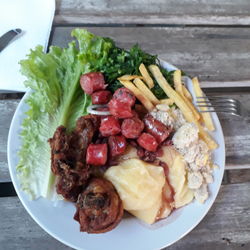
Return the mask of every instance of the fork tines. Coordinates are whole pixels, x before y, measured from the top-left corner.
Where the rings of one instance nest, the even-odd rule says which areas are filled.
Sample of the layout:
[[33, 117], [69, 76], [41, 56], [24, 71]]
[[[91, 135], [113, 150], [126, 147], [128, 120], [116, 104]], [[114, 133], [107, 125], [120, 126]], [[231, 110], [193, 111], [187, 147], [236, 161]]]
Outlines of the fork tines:
[[238, 100], [232, 99], [233, 98], [214, 96], [206, 96], [202, 97], [197, 97], [196, 104], [197, 107], [202, 108], [206, 107], [207, 109], [206, 111], [202, 110], [199, 112], [212, 112], [225, 113], [229, 113], [233, 115], [239, 115], [239, 107]]

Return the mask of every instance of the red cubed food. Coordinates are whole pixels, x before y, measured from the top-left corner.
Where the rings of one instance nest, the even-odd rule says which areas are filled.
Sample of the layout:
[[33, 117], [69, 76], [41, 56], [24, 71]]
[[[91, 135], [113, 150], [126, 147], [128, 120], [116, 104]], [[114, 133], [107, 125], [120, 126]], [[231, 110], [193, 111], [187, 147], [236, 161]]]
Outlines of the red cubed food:
[[138, 139], [137, 140], [138, 144], [143, 148], [147, 150], [152, 152], [156, 152], [158, 145], [158, 144], [155, 138], [151, 134], [147, 133], [142, 133]]
[[118, 119], [113, 116], [107, 116], [101, 119], [101, 124], [99, 130], [102, 135], [102, 136], [106, 137], [108, 136], [115, 135], [121, 132], [121, 129], [120, 124]]
[[139, 119], [135, 117], [131, 118], [130, 118], [123, 120], [121, 128], [122, 133], [125, 137], [130, 139], [134, 139], [139, 137], [144, 128], [144, 126], [143, 122]]
[[104, 90], [99, 90], [101, 91], [94, 92], [91, 97], [92, 99], [92, 104], [107, 104], [110, 100], [112, 97], [112, 93], [110, 91]]
[[87, 149], [86, 160], [87, 164], [93, 165], [96, 166], [100, 166], [105, 164], [107, 160], [107, 156], [108, 148], [106, 143], [104, 144], [90, 144]]
[[84, 92], [90, 95], [94, 92], [96, 91], [105, 89], [106, 86], [105, 83], [104, 77], [102, 73], [98, 72], [89, 72], [91, 73], [84, 74], [81, 76], [80, 81], [81, 88], [85, 91]]
[[150, 115], [147, 115], [143, 120], [145, 125], [145, 129], [147, 133], [149, 133], [154, 136], [158, 143], [160, 143], [167, 139], [170, 134], [172, 130], [171, 128], [166, 126], [162, 123], [159, 121], [155, 119]]
[[135, 104], [136, 99], [133, 93], [128, 89], [123, 87], [124, 88], [120, 88], [116, 90], [113, 96], [113, 100], [114, 99], [127, 104], [127, 105], [132, 106]]
[[133, 112], [132, 114], [131, 106], [128, 105], [124, 103], [112, 98], [110, 102], [108, 104], [109, 110], [112, 115], [118, 118], [123, 119], [133, 117]]
[[139, 120], [139, 116], [138, 113], [134, 110], [132, 110], [133, 118], [138, 118]]
[[108, 140], [108, 143], [111, 156], [113, 157], [121, 154], [124, 153], [124, 152], [126, 148], [126, 138], [122, 135], [117, 135], [113, 136], [110, 136]]

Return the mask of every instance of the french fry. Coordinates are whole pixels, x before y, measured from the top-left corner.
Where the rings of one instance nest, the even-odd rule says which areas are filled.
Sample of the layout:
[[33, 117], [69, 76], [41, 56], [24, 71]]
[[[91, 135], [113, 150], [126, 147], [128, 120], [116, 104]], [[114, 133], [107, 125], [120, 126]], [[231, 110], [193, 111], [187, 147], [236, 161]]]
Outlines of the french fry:
[[193, 100], [192, 96], [188, 90], [187, 89], [185, 85], [183, 83], [182, 88], [184, 95], [185, 96], [191, 101]]
[[[209, 112], [201, 112], [201, 114], [203, 118], [204, 123], [208, 130], [212, 131], [215, 130], [214, 124], [211, 116]], [[199, 82], [197, 77], [196, 77], [192, 79], [192, 83], [193, 83], [194, 90], [196, 97], [200, 96], [201, 97], [204, 95], [202, 90], [201, 90]], [[206, 111], [209, 109], [206, 107], [200, 107], [200, 110], [202, 111]]]
[[210, 149], [214, 149], [218, 146], [217, 144], [212, 138], [203, 128], [193, 114], [192, 110], [189, 107], [185, 102], [180, 94], [179, 94], [171, 87], [163, 76], [159, 68], [155, 65], [151, 65], [150, 64], [149, 69], [160, 86], [167, 95], [169, 98], [173, 99], [176, 104], [180, 109], [185, 118], [188, 122], [192, 123], [192, 122], [196, 124], [199, 130], [199, 134], [201, 138], [205, 141]]
[[170, 99], [171, 98], [167, 98], [165, 99], [161, 99], [160, 102], [161, 104], [172, 105], [174, 104], [174, 100]]
[[196, 119], [199, 120], [200, 119], [200, 115], [196, 108], [195, 108], [193, 104], [187, 97], [183, 95], [182, 97], [186, 103], [192, 111]]
[[144, 83], [143, 81], [138, 78], [135, 78], [137, 79], [133, 79], [135, 80], [133, 81], [137, 88], [141, 90], [148, 99], [155, 105], [160, 104], [160, 102], [150, 90]]
[[192, 111], [196, 119], [198, 120], [200, 119], [200, 115], [199, 113], [194, 106], [184, 94], [181, 78], [181, 72], [180, 70], [176, 70], [174, 73], [173, 79], [174, 77], [174, 83], [176, 92], [178, 92], [182, 97], [185, 102], [189, 107]]
[[133, 75], [124, 75], [120, 77], [119, 76], [118, 80], [130, 81], [135, 79], [136, 78], [144, 79], [143, 78], [143, 76]]
[[200, 138], [204, 140], [207, 145], [208, 145], [209, 149], [213, 150], [217, 148], [218, 146], [218, 145], [213, 139], [204, 129], [201, 125], [199, 125], [201, 124], [196, 121], [195, 123], [197, 126], [199, 130], [199, 132]]
[[150, 72], [151, 72], [158, 83], [163, 90], [170, 99], [173, 99], [176, 104], [180, 109], [182, 112], [184, 116], [187, 121], [192, 122], [197, 119], [193, 116], [193, 112], [192, 111], [184, 101], [181, 96], [180, 94], [179, 94], [171, 87], [163, 76], [158, 66], [154, 65], [150, 65], [149, 68]]
[[136, 87], [135, 87], [131, 81], [128, 81], [120, 80], [121, 84], [130, 90], [143, 105], [148, 111], [152, 111], [154, 109], [154, 105], [151, 102], [143, 93], [143, 92]]
[[180, 70], [176, 70], [176, 72], [175, 70], [173, 75], [174, 83], [174, 84], [176, 92], [177, 92], [182, 95], [184, 96], [184, 95], [182, 87], [181, 75], [181, 71]]
[[150, 89], [154, 87], [154, 82], [152, 78], [150, 76], [144, 64], [142, 62], [139, 67], [139, 70], [143, 77], [143, 78]]

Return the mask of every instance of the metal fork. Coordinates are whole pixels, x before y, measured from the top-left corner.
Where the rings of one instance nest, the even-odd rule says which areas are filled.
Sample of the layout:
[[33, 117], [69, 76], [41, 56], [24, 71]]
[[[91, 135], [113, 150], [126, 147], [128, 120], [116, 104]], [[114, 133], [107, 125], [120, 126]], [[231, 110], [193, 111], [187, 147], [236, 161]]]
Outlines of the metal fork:
[[229, 114], [234, 116], [243, 117], [250, 117], [250, 111], [245, 109], [240, 101], [237, 100], [232, 98], [217, 96], [206, 96], [202, 97], [197, 97], [196, 102], [196, 106], [200, 108], [205, 107], [209, 109], [206, 111], [199, 111], [202, 112], [213, 112]]

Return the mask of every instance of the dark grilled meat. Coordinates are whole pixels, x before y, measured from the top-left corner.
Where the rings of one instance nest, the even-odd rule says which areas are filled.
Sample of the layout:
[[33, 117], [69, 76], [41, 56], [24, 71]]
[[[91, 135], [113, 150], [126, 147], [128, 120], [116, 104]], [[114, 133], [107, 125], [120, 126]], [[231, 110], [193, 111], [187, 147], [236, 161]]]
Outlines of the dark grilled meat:
[[79, 195], [76, 206], [78, 208], [74, 217], [80, 224], [80, 231], [91, 233], [102, 233], [107, 232], [111, 230], [118, 225], [122, 218], [123, 214], [123, 206], [119, 196], [111, 182], [103, 178], [92, 178], [83, 192]]
[[57, 192], [62, 195], [66, 199], [75, 202], [79, 194], [82, 190], [86, 184], [87, 180], [90, 175], [89, 171], [89, 167], [86, 163], [86, 153], [88, 145], [90, 144], [96, 131], [98, 130], [98, 119], [94, 116], [81, 116], [77, 121], [76, 127], [74, 131], [70, 134], [66, 134], [66, 128], [62, 126], [59, 126], [54, 133], [53, 138], [49, 139], [51, 150], [51, 168], [53, 173], [58, 176], [57, 181]]

